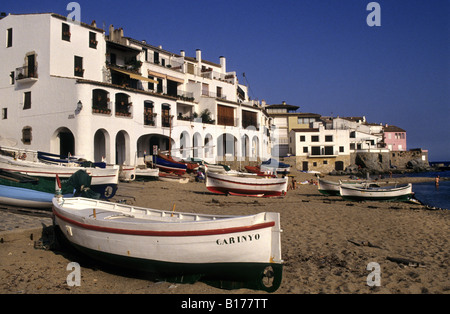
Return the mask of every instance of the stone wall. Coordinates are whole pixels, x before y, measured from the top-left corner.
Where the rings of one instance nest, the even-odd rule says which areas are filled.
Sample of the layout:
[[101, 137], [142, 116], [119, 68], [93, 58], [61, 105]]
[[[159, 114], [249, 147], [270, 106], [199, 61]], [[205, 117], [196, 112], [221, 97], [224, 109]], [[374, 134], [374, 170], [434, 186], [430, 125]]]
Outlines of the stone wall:
[[390, 154], [391, 166], [400, 169], [404, 169], [408, 168], [408, 163], [413, 160], [419, 160], [423, 162], [424, 163], [428, 164], [428, 151], [424, 151], [420, 149], [414, 149], [416, 150], [402, 151], [392, 151]]

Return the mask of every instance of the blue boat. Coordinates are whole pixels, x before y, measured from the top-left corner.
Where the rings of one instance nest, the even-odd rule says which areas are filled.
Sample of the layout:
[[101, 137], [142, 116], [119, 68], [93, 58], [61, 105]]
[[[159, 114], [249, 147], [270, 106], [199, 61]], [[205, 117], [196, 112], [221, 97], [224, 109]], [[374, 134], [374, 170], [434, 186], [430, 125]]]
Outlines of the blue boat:
[[260, 170], [263, 172], [268, 171], [275, 172], [279, 174], [286, 174], [290, 172], [290, 165], [279, 161], [275, 159], [271, 158], [266, 161], [261, 162]]
[[178, 162], [167, 156], [164, 156], [160, 154], [158, 155], [153, 155], [153, 164], [162, 171], [182, 175], [186, 173], [187, 167], [186, 163]]

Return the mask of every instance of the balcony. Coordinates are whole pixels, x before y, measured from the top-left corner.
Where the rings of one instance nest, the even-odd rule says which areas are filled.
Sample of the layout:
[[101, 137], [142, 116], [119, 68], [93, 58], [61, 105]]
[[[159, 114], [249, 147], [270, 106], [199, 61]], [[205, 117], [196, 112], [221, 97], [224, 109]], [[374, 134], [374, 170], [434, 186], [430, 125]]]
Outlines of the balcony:
[[144, 113], [144, 125], [149, 126], [156, 126], [156, 121], [157, 113], [154, 113], [147, 111], [145, 112]]
[[16, 75], [15, 80], [19, 83], [21, 83], [34, 82], [38, 80], [37, 67], [35, 66], [25, 66], [17, 68], [16, 69]]
[[92, 113], [99, 114], [111, 115], [111, 104], [110, 102], [107, 102], [103, 103], [93, 103], [92, 108]]

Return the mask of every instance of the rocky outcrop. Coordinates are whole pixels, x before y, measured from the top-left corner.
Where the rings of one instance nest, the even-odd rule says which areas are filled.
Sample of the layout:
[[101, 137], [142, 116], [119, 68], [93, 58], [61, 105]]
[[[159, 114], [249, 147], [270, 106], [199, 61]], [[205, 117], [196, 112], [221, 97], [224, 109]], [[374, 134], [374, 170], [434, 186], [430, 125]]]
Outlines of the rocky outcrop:
[[432, 169], [427, 162], [426, 162], [419, 158], [415, 158], [417, 159], [413, 159], [407, 162], [406, 167], [411, 170], [415, 172], [418, 172], [431, 171]]

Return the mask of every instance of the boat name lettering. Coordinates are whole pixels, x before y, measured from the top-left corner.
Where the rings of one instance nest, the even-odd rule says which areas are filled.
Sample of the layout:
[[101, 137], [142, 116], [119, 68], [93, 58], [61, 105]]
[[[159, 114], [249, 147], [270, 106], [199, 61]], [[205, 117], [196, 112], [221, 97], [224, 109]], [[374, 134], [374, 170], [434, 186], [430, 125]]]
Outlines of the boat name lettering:
[[256, 233], [257, 234], [253, 234], [238, 236], [234, 236], [226, 238], [218, 239], [216, 240], [216, 244], [219, 245], [224, 245], [240, 243], [255, 241], [260, 239], [260, 234]]

